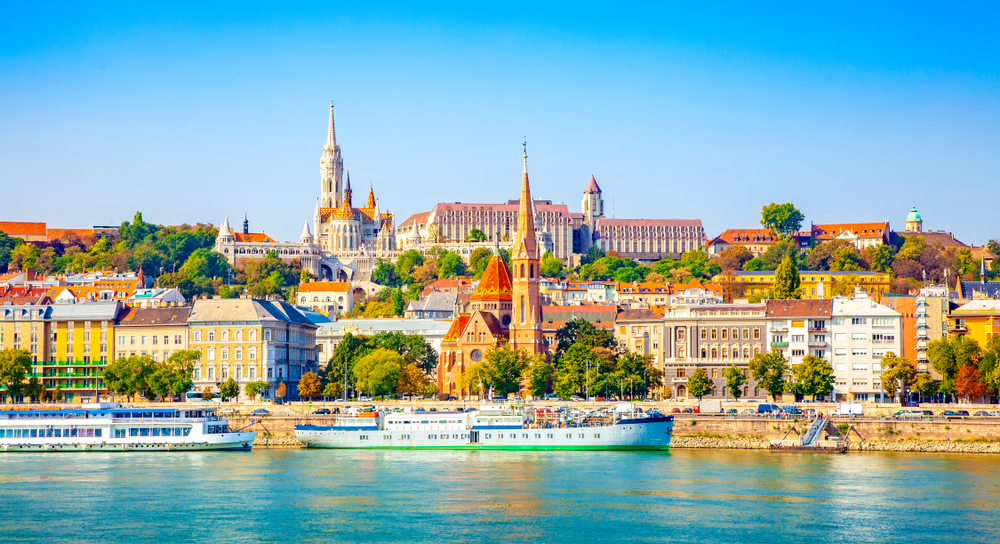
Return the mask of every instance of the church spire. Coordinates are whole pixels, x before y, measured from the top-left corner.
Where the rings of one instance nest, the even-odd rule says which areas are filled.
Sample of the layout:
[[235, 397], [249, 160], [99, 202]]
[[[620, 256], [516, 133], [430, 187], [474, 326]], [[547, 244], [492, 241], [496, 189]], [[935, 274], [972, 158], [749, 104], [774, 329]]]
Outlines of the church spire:
[[349, 168], [346, 175], [343, 203], [344, 201], [348, 207], [353, 207], [352, 198], [352, 191], [350, 183], [350, 179]]
[[541, 322], [541, 309], [539, 280], [541, 276], [538, 246], [536, 235], [536, 219], [533, 199], [531, 194], [527, 166], [526, 142], [524, 145], [524, 167], [515, 238], [511, 253], [513, 284], [513, 313], [510, 331], [510, 341], [515, 350], [524, 350], [530, 355], [542, 353], [543, 349]]
[[376, 203], [373, 190], [373, 186], [370, 185], [370, 189], [366, 205], [366, 209], [367, 208], [371, 209], [376, 207]]
[[333, 147], [336, 145], [335, 123], [334, 120], [334, 105], [331, 100], [330, 107], [330, 111], [328, 132], [328, 136], [327, 145]]
[[516, 255], [526, 258], [537, 258], [537, 248], [535, 230], [535, 214], [534, 204], [531, 194], [527, 166], [526, 142], [524, 145], [524, 152], [523, 156], [524, 168], [517, 220], [517, 230], [515, 236], [513, 250]]

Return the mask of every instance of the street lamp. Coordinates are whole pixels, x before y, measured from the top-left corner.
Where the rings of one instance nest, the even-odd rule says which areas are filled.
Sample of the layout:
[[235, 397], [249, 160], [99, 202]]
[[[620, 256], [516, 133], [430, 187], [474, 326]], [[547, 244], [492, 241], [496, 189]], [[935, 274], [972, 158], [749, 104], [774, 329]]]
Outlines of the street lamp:
[[587, 386], [586, 395], [587, 401], [589, 404], [590, 400], [590, 389], [589, 372], [591, 364], [591, 360], [587, 360], [586, 377]]

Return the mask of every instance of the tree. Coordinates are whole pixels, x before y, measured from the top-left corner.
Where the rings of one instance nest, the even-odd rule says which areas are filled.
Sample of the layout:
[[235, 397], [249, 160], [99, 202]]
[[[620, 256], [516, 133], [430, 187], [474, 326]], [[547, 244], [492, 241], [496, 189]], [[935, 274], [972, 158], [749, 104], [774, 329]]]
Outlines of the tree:
[[397, 275], [403, 283], [408, 283], [413, 281], [413, 273], [416, 267], [420, 266], [425, 262], [423, 257], [417, 250], [411, 249], [402, 253], [398, 258], [395, 266]]
[[743, 386], [747, 383], [746, 372], [735, 366], [730, 366], [725, 370], [723, 374], [726, 381], [726, 387], [734, 399], [738, 400], [742, 396], [743, 390]]
[[687, 384], [688, 394], [697, 397], [700, 402], [702, 397], [711, 393], [714, 383], [709, 377], [704, 368], [696, 368], [688, 379]]
[[973, 365], [964, 365], [958, 371], [955, 377], [954, 388], [956, 393], [965, 397], [966, 402], [971, 402], [971, 398], [986, 395], [989, 391], [984, 382], [977, 366]]
[[64, 397], [61, 386], [57, 384], [53, 390], [52, 395], [52, 400], [55, 402], [61, 402]]
[[833, 367], [826, 360], [807, 354], [800, 363], [791, 367], [791, 374], [798, 393], [804, 395], [811, 395], [814, 400], [818, 396], [826, 396], [832, 392], [835, 380]]
[[268, 390], [268, 384], [263, 381], [253, 381], [245, 384], [244, 387], [244, 394], [252, 400], [257, 400], [262, 394]]
[[140, 393], [146, 394], [150, 389], [150, 378], [156, 370], [156, 364], [149, 355], [136, 355], [128, 357], [119, 358], [104, 368], [101, 373], [107, 388], [115, 394], [131, 398]]
[[322, 385], [319, 378], [314, 372], [306, 372], [301, 376], [298, 386], [298, 392], [299, 396], [311, 399], [322, 394]]
[[10, 262], [10, 254], [12, 250], [23, 243], [22, 239], [8, 236], [5, 232], [0, 231], [0, 272], [7, 272]]
[[7, 394], [13, 399], [22, 395], [24, 379], [31, 370], [31, 354], [26, 350], [16, 349], [5, 349], [0, 351], [0, 386], [3, 386]]
[[465, 275], [465, 263], [461, 256], [457, 253], [448, 251], [444, 253], [437, 262], [438, 270], [438, 277], [442, 279]]
[[477, 278], [481, 277], [493, 255], [492, 251], [483, 247], [479, 247], [472, 252], [469, 258], [469, 271]]
[[916, 372], [916, 368], [915, 364], [906, 358], [897, 356], [894, 352], [888, 352], [881, 358], [881, 365], [882, 373], [881, 377], [882, 387], [892, 398], [898, 393], [901, 404], [906, 395], [907, 389], [914, 379]]
[[334, 382], [330, 382], [325, 385], [322, 392], [324, 398], [338, 398], [341, 394], [341, 384]]
[[911, 389], [920, 395], [925, 398], [933, 396], [937, 391], [937, 382], [935, 382], [930, 374], [925, 372], [918, 372], [914, 377], [911, 385]]
[[220, 385], [220, 396], [224, 402], [239, 395], [239, 384], [231, 377]]
[[465, 370], [462, 374], [460, 380], [460, 385], [462, 389], [467, 391], [471, 395], [481, 395], [483, 383], [482, 361], [478, 361], [467, 365]]
[[30, 377], [23, 390], [24, 395], [31, 398], [33, 402], [41, 402], [45, 400], [46, 393], [46, 389], [42, 381], [35, 377]]
[[767, 353], [755, 354], [748, 364], [753, 379], [757, 382], [758, 386], [762, 387], [775, 399], [777, 395], [785, 390], [786, 378], [788, 371], [788, 365], [783, 355], [778, 351], [774, 351]]
[[207, 386], [203, 388], [202, 394], [202, 398], [207, 401], [207, 400], [211, 400], [215, 398], [215, 394], [210, 386]]
[[422, 394], [427, 388], [431, 380], [423, 370], [414, 363], [409, 363], [402, 367], [396, 391], [396, 392], [402, 395], [417, 395]]
[[730, 246], [717, 256], [717, 262], [723, 271], [743, 270], [744, 264], [754, 258], [753, 254], [743, 245], [736, 244]]
[[955, 394], [955, 381], [958, 371], [965, 366], [978, 366], [982, 355], [982, 350], [975, 340], [966, 336], [954, 336], [941, 338], [931, 341], [928, 345], [928, 358], [933, 368], [943, 377], [939, 388], [942, 393]]
[[615, 348], [617, 344], [611, 331], [599, 329], [591, 322], [581, 319], [573, 319], [558, 329], [555, 336], [556, 345], [555, 359], [559, 360], [568, 349], [579, 341], [592, 348], [601, 347], [611, 349]]
[[483, 366], [484, 382], [493, 389], [495, 394], [505, 397], [520, 390], [520, 383], [523, 375], [531, 362], [531, 358], [525, 351], [512, 348], [508, 344], [489, 351], [485, 355], [485, 362]]
[[562, 262], [548, 251], [546, 251], [540, 264], [540, 269], [542, 276], [549, 277], [562, 278], [564, 274], [562, 270]]
[[287, 394], [287, 386], [282, 380], [278, 385], [275, 392], [275, 397], [280, 400], [285, 398]]
[[553, 371], [553, 365], [549, 363], [545, 355], [538, 355], [532, 361], [527, 371], [530, 393], [537, 398], [543, 398], [549, 386]]
[[792, 235], [800, 229], [804, 216], [792, 203], [778, 204], [772, 203], [762, 208], [761, 219], [761, 225], [779, 234], [787, 236]]
[[398, 384], [405, 359], [398, 353], [384, 348], [379, 348], [357, 360], [352, 371], [354, 376], [356, 386], [359, 391], [366, 391], [373, 396], [388, 394], [395, 390]]
[[801, 298], [801, 293], [800, 286], [801, 282], [797, 267], [794, 266], [790, 258], [786, 256], [779, 266], [775, 273], [774, 280], [774, 287], [772, 291], [772, 296], [776, 299], [797, 299]]
[[477, 228], [471, 229], [467, 238], [467, 241], [478, 242], [487, 241], [487, 235], [481, 230]]
[[895, 257], [892, 246], [884, 244], [876, 246], [870, 246], [866, 248], [864, 257], [869, 263], [869, 268], [871, 271], [885, 273], [892, 273], [892, 264]]
[[398, 275], [396, 268], [387, 260], [378, 258], [372, 271], [372, 281], [377, 284], [394, 287], [399, 287], [402, 283]]

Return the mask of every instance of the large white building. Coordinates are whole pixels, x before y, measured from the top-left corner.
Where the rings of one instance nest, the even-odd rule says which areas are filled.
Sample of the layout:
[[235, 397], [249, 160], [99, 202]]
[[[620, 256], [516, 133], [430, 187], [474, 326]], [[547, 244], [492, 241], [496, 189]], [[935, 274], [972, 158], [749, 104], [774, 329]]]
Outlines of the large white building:
[[834, 373], [835, 377], [834, 396], [835, 400], [854, 401], [884, 401], [884, 393], [881, 386], [881, 358], [889, 352], [902, 355], [901, 324], [901, 314], [884, 305], [877, 303], [864, 292], [854, 294], [851, 298], [837, 297], [833, 299], [831, 326]]

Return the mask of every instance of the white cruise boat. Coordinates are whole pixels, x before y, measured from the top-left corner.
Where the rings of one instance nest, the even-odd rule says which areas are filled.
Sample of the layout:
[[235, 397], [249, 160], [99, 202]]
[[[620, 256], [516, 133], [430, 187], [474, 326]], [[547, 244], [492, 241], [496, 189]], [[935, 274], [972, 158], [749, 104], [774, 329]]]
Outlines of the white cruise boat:
[[294, 432], [297, 439], [310, 448], [405, 449], [485, 449], [508, 450], [668, 450], [672, 436], [673, 416], [658, 414], [644, 414], [635, 410], [633, 405], [630, 410], [622, 409], [622, 405], [602, 414], [593, 413], [561, 418], [542, 417], [539, 412], [515, 406], [484, 405], [480, 409], [467, 412], [380, 412], [370, 409], [343, 416], [330, 426], [297, 425]]
[[85, 405], [82, 409], [25, 410], [21, 409], [0, 410], [0, 452], [132, 451], [251, 450], [257, 432], [230, 431], [228, 421], [218, 418], [215, 407], [179, 408], [131, 408], [116, 404]]

